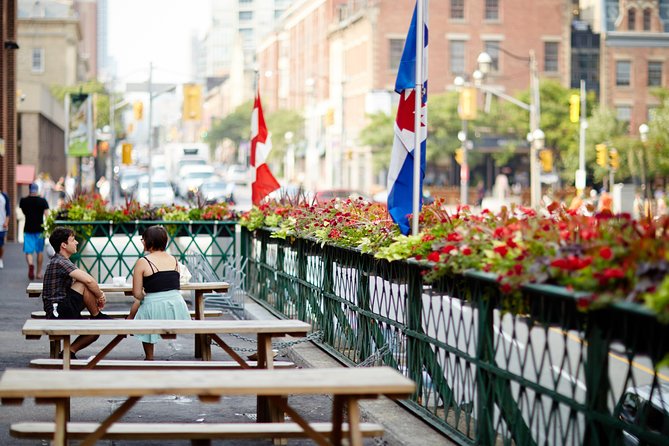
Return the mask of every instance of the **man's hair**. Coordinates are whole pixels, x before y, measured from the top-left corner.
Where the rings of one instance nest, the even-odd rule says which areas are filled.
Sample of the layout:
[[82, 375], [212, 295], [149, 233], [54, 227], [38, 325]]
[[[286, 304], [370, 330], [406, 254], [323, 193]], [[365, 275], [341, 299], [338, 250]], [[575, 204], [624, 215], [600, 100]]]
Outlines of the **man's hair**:
[[146, 249], [165, 251], [167, 244], [168, 240], [168, 236], [167, 232], [164, 227], [155, 225], [146, 229], [142, 235], [142, 239], [144, 240]]
[[60, 250], [62, 243], [67, 243], [69, 237], [75, 235], [74, 231], [70, 228], [64, 227], [56, 227], [52, 232], [49, 238], [49, 242], [57, 254]]

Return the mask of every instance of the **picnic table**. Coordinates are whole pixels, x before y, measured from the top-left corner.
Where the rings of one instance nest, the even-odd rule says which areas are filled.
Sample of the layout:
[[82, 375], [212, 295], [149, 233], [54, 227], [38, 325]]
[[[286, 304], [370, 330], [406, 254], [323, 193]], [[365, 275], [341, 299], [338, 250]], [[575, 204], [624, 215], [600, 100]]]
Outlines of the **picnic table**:
[[[180, 291], [195, 291], [195, 297], [194, 302], [195, 320], [201, 320], [205, 319], [204, 294], [209, 293], [220, 293], [227, 292], [230, 285], [226, 282], [188, 282], [180, 285]], [[121, 285], [109, 284], [99, 284], [101, 290], [106, 293], [122, 293], [128, 296], [132, 296], [132, 284], [126, 284]], [[30, 282], [26, 288], [26, 292], [29, 298], [33, 298], [40, 297], [43, 289], [43, 284], [40, 282]], [[195, 337], [195, 357], [201, 358], [201, 347], [204, 339], [197, 335]]]
[[271, 346], [272, 338], [285, 336], [304, 337], [311, 328], [309, 324], [298, 320], [122, 320], [78, 319], [74, 320], [28, 319], [22, 329], [22, 334], [28, 339], [39, 339], [43, 336], [48, 336], [52, 340], [63, 341], [63, 369], [69, 369], [71, 356], [70, 349], [71, 336], [84, 335], [114, 335], [113, 339], [88, 362], [87, 368], [94, 368], [99, 361], [103, 359], [128, 335], [139, 334], [158, 334], [166, 338], [173, 338], [180, 334], [190, 334], [201, 335], [206, 340], [202, 344], [202, 359], [207, 361], [211, 359], [211, 339], [244, 368], [250, 368], [246, 361], [227, 344], [219, 335], [224, 334], [256, 334], [258, 343], [257, 360], [257, 368], [272, 368], [273, 354]]
[[[371, 430], [378, 434], [380, 426], [365, 426], [360, 421], [359, 399], [372, 399], [383, 395], [395, 399], [406, 398], [415, 391], [415, 383], [389, 367], [360, 368], [227, 371], [136, 371], [38, 370], [8, 369], [0, 379], [0, 401], [4, 404], [21, 404], [25, 398], [33, 398], [43, 403], [55, 404], [54, 423], [20, 422], [11, 426], [12, 435], [28, 438], [51, 438], [56, 446], [65, 446], [71, 432], [83, 439], [82, 446], [92, 445], [102, 438], [144, 439], [191, 438], [194, 444], [209, 444], [211, 439], [268, 437], [277, 439], [300, 435], [311, 438], [317, 445], [341, 445], [343, 436], [347, 436], [349, 446], [362, 446], [362, 436]], [[218, 403], [223, 396], [242, 395], [253, 395], [267, 399], [276, 411], [267, 413], [258, 413], [258, 423], [179, 423], [117, 423], [143, 396], [166, 395], [195, 395], [203, 402]], [[95, 398], [126, 397], [126, 401], [100, 423], [69, 423], [69, 399], [82, 397]], [[328, 394], [333, 396], [331, 425], [325, 426], [310, 423], [289, 404], [288, 395], [310, 395]], [[284, 413], [292, 419], [292, 423], [284, 423]]]

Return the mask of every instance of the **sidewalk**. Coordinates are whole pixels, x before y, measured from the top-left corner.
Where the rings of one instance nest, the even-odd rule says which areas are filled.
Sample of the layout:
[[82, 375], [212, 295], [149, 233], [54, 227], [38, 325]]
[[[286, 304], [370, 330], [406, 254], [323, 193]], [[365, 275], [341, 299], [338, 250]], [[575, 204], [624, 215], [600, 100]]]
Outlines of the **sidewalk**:
[[[42, 309], [41, 299], [29, 299], [25, 292], [28, 282], [26, 262], [19, 243], [7, 243], [5, 247], [4, 268], [0, 270], [0, 299], [4, 304], [4, 310], [0, 315], [0, 371], [9, 368], [26, 368], [31, 359], [49, 357], [48, 339], [26, 340], [21, 334], [21, 328], [31, 312]], [[169, 397], [163, 396], [142, 399], [123, 419], [128, 422], [254, 422], [256, 397], [226, 397], [216, 404], [202, 404], [195, 398]], [[437, 446], [454, 444], [400, 406], [386, 399], [375, 401], [361, 401], [364, 416], [367, 420], [383, 424], [387, 432], [382, 439], [366, 439], [364, 445], [421, 446]], [[22, 421], [53, 421], [53, 405], [36, 405], [29, 399], [19, 406], [0, 406], [0, 445], [42, 445], [46, 443], [35, 440], [18, 440], [9, 435], [10, 423]], [[72, 399], [72, 419], [79, 421], [100, 421], [119, 405], [122, 399]], [[287, 357], [301, 367], [336, 367], [341, 365], [310, 342], [297, 344], [289, 350]], [[330, 421], [330, 398], [326, 395], [291, 399], [291, 403], [311, 421]], [[158, 343], [156, 350], [156, 359], [193, 359], [193, 336], [184, 336], [172, 341]], [[143, 359], [141, 343], [137, 339], [127, 338], [108, 357], [118, 359]], [[189, 444], [189, 442], [105, 441], [101, 445], [151, 445], [172, 446]], [[249, 299], [246, 304], [247, 317], [259, 319], [274, 318], [271, 314]], [[271, 440], [230, 440], [212, 442], [229, 446], [272, 445]], [[131, 300], [122, 296], [108, 296], [108, 310], [120, 310], [129, 308]], [[251, 342], [235, 338], [229, 340], [234, 349], [255, 347]], [[87, 351], [102, 348], [112, 337], [103, 337], [78, 356], [85, 357]], [[230, 359], [220, 348], [212, 347], [213, 360]], [[310, 440], [289, 440], [289, 445], [312, 445]]]

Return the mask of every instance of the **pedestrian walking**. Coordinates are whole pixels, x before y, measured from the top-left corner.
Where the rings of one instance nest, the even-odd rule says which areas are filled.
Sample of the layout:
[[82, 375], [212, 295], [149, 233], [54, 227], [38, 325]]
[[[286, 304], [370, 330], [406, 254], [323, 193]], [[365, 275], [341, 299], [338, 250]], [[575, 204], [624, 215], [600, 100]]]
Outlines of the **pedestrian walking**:
[[[128, 318], [132, 319], [187, 320], [191, 319], [188, 309], [180, 293], [180, 269], [177, 259], [166, 251], [168, 235], [165, 229], [161, 226], [151, 226], [142, 234], [142, 239], [147, 255], [136, 262], [133, 272], [133, 295], [135, 299]], [[136, 335], [142, 342], [146, 360], [153, 360], [154, 346], [159, 340], [160, 335]]]
[[4, 259], [3, 261], [4, 249], [5, 237], [7, 232], [9, 223], [9, 219], [11, 215], [11, 208], [9, 198], [5, 192], [0, 189], [0, 269], [4, 269]]
[[[69, 258], [77, 251], [78, 242], [72, 229], [57, 226], [52, 232], [49, 238], [49, 242], [57, 251], [47, 265], [44, 276], [42, 297], [44, 310], [48, 319], [82, 319], [81, 312], [84, 308], [88, 309], [92, 319], [111, 319], [108, 315], [101, 312], [106, 302], [106, 297], [96, 281], [91, 275], [75, 266]], [[75, 354], [95, 341], [99, 337], [94, 335], [85, 335], [77, 338], [71, 345], [72, 358], [76, 358]]]
[[28, 266], [28, 278], [31, 280], [38, 279], [42, 279], [42, 270], [44, 243], [43, 230], [44, 217], [47, 215], [49, 208], [48, 202], [43, 198], [39, 196], [39, 186], [34, 183], [29, 186], [29, 195], [22, 198], [19, 203], [19, 207], [25, 215], [24, 236], [24, 241], [23, 248]]

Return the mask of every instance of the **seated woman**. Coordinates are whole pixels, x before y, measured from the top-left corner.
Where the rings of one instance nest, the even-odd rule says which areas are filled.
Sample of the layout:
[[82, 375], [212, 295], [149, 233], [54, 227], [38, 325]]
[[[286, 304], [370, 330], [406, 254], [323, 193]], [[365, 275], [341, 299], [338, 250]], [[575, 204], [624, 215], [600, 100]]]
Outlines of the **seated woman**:
[[[176, 258], [165, 251], [168, 239], [168, 234], [162, 226], [151, 226], [142, 234], [142, 241], [147, 254], [136, 262], [133, 272], [133, 295], [135, 300], [127, 319], [180, 320], [190, 320], [190, 313], [180, 293], [180, 279], [179, 264]], [[160, 335], [153, 334], [147, 335], [136, 335], [142, 342], [146, 360], [153, 360], [154, 352], [154, 345], [160, 340]]]

